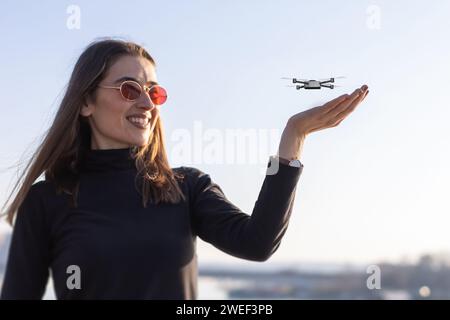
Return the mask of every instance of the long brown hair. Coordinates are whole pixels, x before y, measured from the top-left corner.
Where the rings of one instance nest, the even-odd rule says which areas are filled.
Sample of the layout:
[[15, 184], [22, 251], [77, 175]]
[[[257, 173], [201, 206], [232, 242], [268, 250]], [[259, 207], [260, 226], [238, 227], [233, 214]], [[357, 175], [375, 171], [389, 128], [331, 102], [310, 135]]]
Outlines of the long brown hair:
[[[83, 157], [90, 148], [91, 131], [87, 118], [80, 115], [81, 108], [88, 99], [96, 100], [96, 88], [114, 62], [119, 58], [125, 55], [139, 56], [148, 60], [156, 67], [155, 62], [148, 52], [141, 46], [135, 43], [116, 39], [103, 39], [92, 42], [81, 55], [75, 65], [65, 93], [52, 124], [41, 143], [30, 159], [21, 176], [17, 181], [2, 210], [6, 205], [22, 179], [23, 181], [20, 188], [7, 210], [1, 214], [7, 216], [6, 220], [12, 225], [14, 217], [36, 179], [45, 173], [45, 179], [53, 182], [58, 193], [64, 192], [72, 196], [71, 205], [76, 207], [79, 184], [79, 174]], [[182, 175], [174, 172], [170, 167], [165, 149], [163, 129], [160, 116], [158, 119], [146, 145], [133, 148], [137, 172], [136, 183], [140, 178], [142, 194], [143, 206], [146, 207], [148, 201], [157, 204], [162, 202], [169, 203], [177, 203], [185, 198], [177, 182]]]

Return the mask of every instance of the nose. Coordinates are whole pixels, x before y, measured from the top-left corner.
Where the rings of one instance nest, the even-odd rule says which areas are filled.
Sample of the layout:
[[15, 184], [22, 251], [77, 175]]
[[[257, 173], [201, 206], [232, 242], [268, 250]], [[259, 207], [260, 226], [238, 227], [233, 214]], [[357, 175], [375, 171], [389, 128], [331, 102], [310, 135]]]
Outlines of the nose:
[[137, 104], [139, 108], [143, 108], [143, 109], [152, 111], [156, 106], [155, 105], [152, 101], [149, 95], [146, 91], [143, 91], [137, 102], [139, 103]]

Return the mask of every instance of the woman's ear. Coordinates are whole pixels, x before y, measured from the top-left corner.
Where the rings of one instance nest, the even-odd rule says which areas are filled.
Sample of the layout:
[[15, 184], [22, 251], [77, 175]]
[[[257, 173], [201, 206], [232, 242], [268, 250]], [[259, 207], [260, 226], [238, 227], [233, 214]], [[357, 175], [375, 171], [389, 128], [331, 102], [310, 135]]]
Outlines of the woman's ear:
[[92, 105], [84, 104], [83, 104], [80, 111], [80, 115], [87, 117], [91, 115], [92, 113], [92, 107], [93, 109]]
[[91, 99], [87, 98], [83, 98], [83, 101], [80, 112], [80, 115], [87, 117], [91, 115], [93, 111], [93, 105], [91, 101]]

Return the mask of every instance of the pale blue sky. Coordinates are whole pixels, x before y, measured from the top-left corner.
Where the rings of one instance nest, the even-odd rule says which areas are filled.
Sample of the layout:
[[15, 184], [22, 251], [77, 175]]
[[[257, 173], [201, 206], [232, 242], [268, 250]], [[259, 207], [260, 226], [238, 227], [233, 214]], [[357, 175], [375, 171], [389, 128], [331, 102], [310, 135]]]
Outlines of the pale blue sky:
[[[179, 129], [193, 130], [195, 121], [200, 121], [203, 129], [236, 130], [282, 129], [289, 116], [317, 105], [366, 83], [371, 87], [369, 97], [349, 118], [336, 128], [314, 133], [307, 138], [301, 159], [305, 166], [298, 185], [296, 202], [288, 231], [278, 251], [270, 261], [367, 263], [381, 259], [397, 260], [430, 251], [446, 251], [450, 248], [448, 188], [450, 179], [449, 126], [449, 106], [450, 45], [446, 34], [450, 28], [450, 2], [444, 1], [401, 1], [232, 1], [222, 2], [200, 1], [82, 1], [2, 2], [0, 13], [0, 33], [3, 44], [0, 56], [2, 102], [0, 119], [1, 149], [0, 201], [4, 201], [16, 171], [3, 169], [12, 164], [27, 150], [34, 150], [36, 138], [48, 128], [75, 61], [86, 45], [97, 37], [120, 36], [144, 45], [156, 60], [158, 80], [169, 91], [169, 99], [162, 112], [169, 151], [177, 143], [170, 138]], [[246, 212], [251, 212], [263, 179], [262, 164], [231, 164], [179, 163], [171, 156], [172, 165], [193, 165], [209, 173], [233, 202]], [[320, 78], [344, 75], [336, 90], [298, 91], [288, 87], [279, 77]], [[201, 262], [235, 263], [240, 261], [200, 242], [198, 255]], [[81, 11], [80, 30], [66, 28], [68, 5], [78, 5]], [[367, 22], [374, 18], [370, 5], [379, 9], [379, 29], [370, 28]], [[273, 151], [279, 145], [276, 141], [270, 144]]]

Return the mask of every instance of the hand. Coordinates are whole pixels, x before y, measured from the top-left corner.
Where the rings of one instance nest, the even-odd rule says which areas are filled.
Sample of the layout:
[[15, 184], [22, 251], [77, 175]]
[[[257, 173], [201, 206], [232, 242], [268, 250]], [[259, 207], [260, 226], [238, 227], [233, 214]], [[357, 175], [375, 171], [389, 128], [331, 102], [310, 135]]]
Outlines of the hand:
[[278, 152], [279, 156], [285, 159], [299, 159], [301, 154], [305, 138], [310, 133], [324, 129], [337, 126], [362, 102], [369, 92], [367, 84], [355, 90], [351, 95], [345, 94], [338, 97], [321, 106], [304, 111], [294, 115], [289, 119], [282, 135]]
[[345, 94], [338, 97], [321, 106], [310, 109], [292, 116], [288, 121], [288, 126], [292, 127], [299, 135], [306, 135], [313, 132], [332, 127], [336, 127], [338, 125], [362, 102], [369, 92], [367, 84], [362, 86], [362, 87], [355, 90], [351, 95]]

